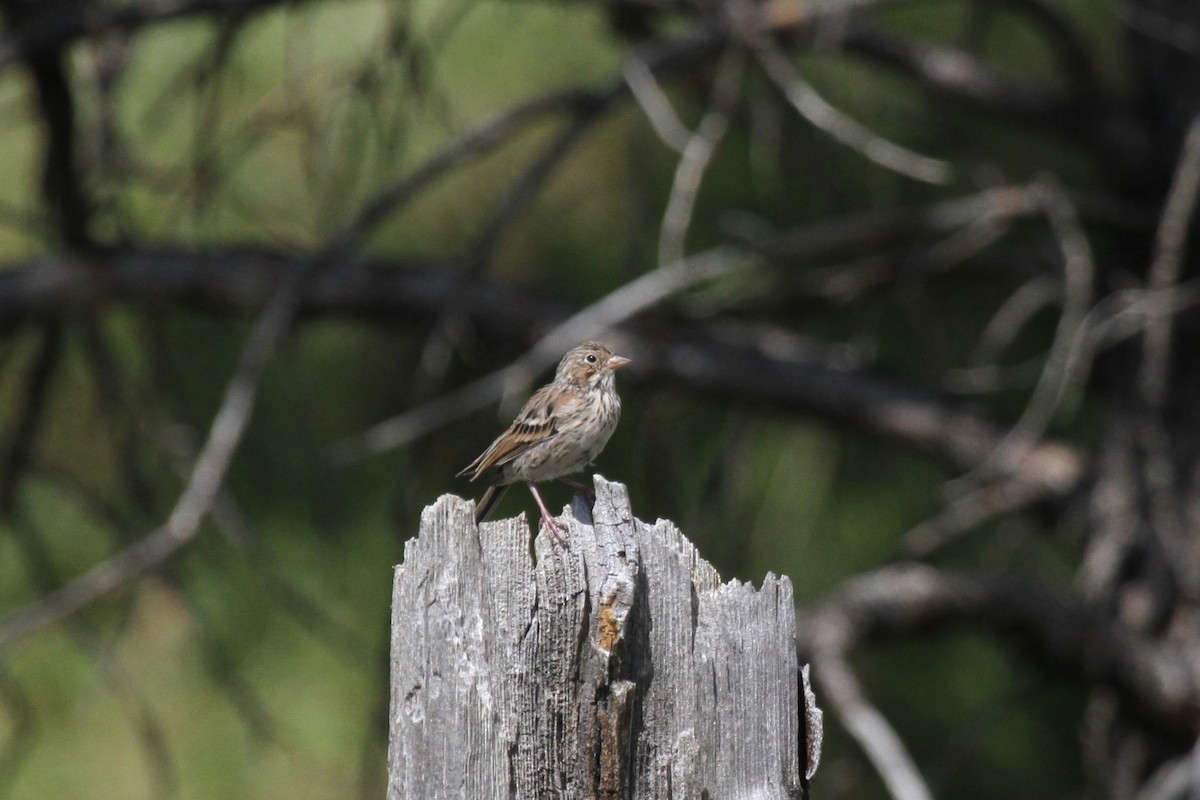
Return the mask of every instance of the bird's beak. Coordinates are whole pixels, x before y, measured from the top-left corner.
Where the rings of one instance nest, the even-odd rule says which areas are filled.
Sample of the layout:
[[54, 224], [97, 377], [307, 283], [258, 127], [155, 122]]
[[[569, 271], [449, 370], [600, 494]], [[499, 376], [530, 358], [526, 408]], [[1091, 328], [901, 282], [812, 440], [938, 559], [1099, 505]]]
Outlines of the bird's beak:
[[632, 362], [630, 359], [619, 355], [613, 355], [607, 362], [607, 367], [614, 370], [625, 366]]

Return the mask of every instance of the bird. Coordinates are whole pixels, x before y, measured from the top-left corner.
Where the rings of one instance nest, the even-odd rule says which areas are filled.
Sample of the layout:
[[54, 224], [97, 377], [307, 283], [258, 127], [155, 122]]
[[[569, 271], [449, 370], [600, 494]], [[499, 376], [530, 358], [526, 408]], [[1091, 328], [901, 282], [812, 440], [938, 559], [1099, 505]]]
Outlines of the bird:
[[484, 520], [512, 483], [523, 480], [527, 484], [541, 512], [543, 521], [556, 543], [565, 544], [562, 523], [549, 513], [536, 487], [537, 482], [560, 480], [586, 492], [586, 487], [567, 478], [591, 463], [605, 446], [618, 424], [621, 403], [615, 387], [615, 371], [631, 363], [629, 358], [618, 355], [607, 345], [588, 340], [566, 353], [558, 364], [553, 381], [541, 388], [530, 397], [509, 427], [482, 453], [458, 474], [475, 480], [494, 468], [494, 479], [474, 508], [476, 525]]

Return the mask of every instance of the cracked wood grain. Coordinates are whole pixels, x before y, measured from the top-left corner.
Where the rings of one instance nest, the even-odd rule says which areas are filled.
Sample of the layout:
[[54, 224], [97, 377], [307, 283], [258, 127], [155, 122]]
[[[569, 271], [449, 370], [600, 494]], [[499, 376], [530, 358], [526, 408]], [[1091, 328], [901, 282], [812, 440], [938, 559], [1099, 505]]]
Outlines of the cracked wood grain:
[[408, 542], [394, 584], [388, 800], [415, 798], [785, 798], [801, 796], [800, 705], [792, 589], [788, 579], [768, 575], [761, 589], [735, 581], [725, 583], [671, 522], [644, 523], [633, 516], [625, 486], [596, 477], [593, 509], [578, 500], [565, 517], [569, 545], [559, 548], [539, 534], [530, 553], [528, 528], [523, 518], [474, 525], [471, 503], [447, 494], [423, 512], [419, 536]]

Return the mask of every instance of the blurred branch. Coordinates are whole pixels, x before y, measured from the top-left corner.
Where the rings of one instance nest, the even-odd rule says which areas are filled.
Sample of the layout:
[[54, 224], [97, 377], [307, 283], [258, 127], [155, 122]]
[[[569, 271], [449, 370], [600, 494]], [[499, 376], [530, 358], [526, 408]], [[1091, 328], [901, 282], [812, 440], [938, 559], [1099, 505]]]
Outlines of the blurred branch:
[[842, 40], [844, 49], [911, 78], [926, 91], [964, 107], [988, 113], [1007, 120], [1033, 125], [1073, 136], [1096, 150], [1097, 163], [1124, 181], [1139, 181], [1148, 177], [1143, 173], [1154, 155], [1150, 133], [1141, 121], [1110, 96], [1101, 93], [1093, 82], [1077, 83], [1070, 93], [1012, 82], [985, 68], [965, 53], [943, 46], [903, 39], [867, 23], [855, 21], [847, 23]]
[[1092, 302], [1095, 271], [1090, 245], [1080, 225], [1076, 209], [1060, 188], [1052, 183], [1045, 183], [1035, 189], [1057, 240], [1062, 257], [1062, 309], [1043, 368], [1030, 398], [1019, 417], [992, 455], [965, 477], [970, 481], [982, 477], [986, 479], [988, 470], [994, 462], [1012, 458], [1029, 442], [1036, 442], [1040, 439], [1059, 407], [1067, 388], [1078, 373], [1088, 368], [1079, 364], [1083, 347], [1082, 331]]
[[745, 269], [753, 257], [737, 248], [717, 248], [646, 273], [565, 319], [539, 338], [523, 356], [507, 366], [446, 395], [374, 426], [362, 434], [339, 442], [335, 447], [335, 458], [344, 461], [398, 447], [478, 410], [515, 389], [525, 390], [539, 372], [560, 358], [562, 353], [579, 342], [617, 325], [686, 289]]
[[278, 290], [259, 318], [247, 341], [240, 360], [184, 489], [166, 523], [138, 542], [97, 565], [66, 585], [0, 620], [0, 651], [31, 633], [81, 610], [144, 572], [161, 564], [198, 534], [202, 521], [216, 496], [234, 454], [248, 425], [258, 391], [258, 379], [277, 343], [287, 330], [298, 302], [299, 291], [295, 281]]
[[41, 4], [38, 12], [30, 14], [20, 25], [6, 32], [0, 40], [0, 69], [12, 62], [62, 48], [77, 39], [112, 30], [132, 31], [148, 25], [191, 16], [214, 14], [236, 17], [272, 7], [285, 7], [299, 4], [303, 0], [143, 0], [131, 4], [107, 6], [96, 3], [82, 3], [68, 9], [57, 3]]
[[922, 155], [894, 143], [872, 131], [825, 100], [793, 67], [784, 53], [765, 34], [754, 38], [751, 43], [759, 63], [769, 78], [779, 89], [798, 113], [815, 127], [877, 164], [912, 179], [935, 184], [947, 184], [953, 178], [953, 170], [948, 162]]
[[[477, 154], [503, 140], [516, 122], [539, 113], [546, 104], [553, 105], [565, 95], [554, 95], [522, 106], [457, 138], [410, 177], [378, 193], [313, 256], [293, 265], [282, 281], [273, 283], [265, 306], [245, 344], [239, 362], [182, 493], [166, 523], [139, 542], [114, 555], [60, 589], [0, 620], [0, 649], [49, 624], [77, 612], [146, 571], [160, 565], [197, 535], [217, 496], [227, 470], [247, 428], [255, 404], [261, 373], [300, 309], [306, 286], [320, 276], [329, 276], [340, 282], [342, 265], [354, 264], [353, 254], [358, 244], [420, 189], [467, 155]], [[76, 270], [84, 262], [73, 261]]]
[[[46, 321], [82, 311], [99, 309], [110, 303], [131, 303], [148, 307], [186, 307], [209, 312], [246, 314], [265, 305], [282, 280], [303, 264], [299, 258], [279, 252], [233, 248], [201, 250], [181, 249], [108, 250], [86, 256], [66, 255], [50, 256], [0, 270], [0, 330], [9, 330], [28, 321]], [[302, 312], [312, 315], [344, 315], [385, 318], [398, 312], [428, 313], [431, 303], [446, 298], [453, 270], [424, 270], [420, 262], [353, 259], [339, 264], [336, 273], [317, 274], [302, 288]], [[480, 313], [491, 302], [506, 300], [544, 313], [546, 307], [534, 295], [504, 284], [481, 280], [483, 293], [471, 306]]]
[[[0, 272], [0, 332], [30, 320], [43, 320], [116, 302], [170, 306], [182, 305], [208, 311], [244, 313], [262, 307], [280, 281], [303, 263], [299, 257], [266, 249], [163, 247], [97, 250], [86, 255], [57, 255], [6, 265]], [[784, 263], [840, 257], [847, 251], [861, 252], [898, 242], [941, 235], [984, 218], [1017, 219], [1042, 213], [1036, 195], [1026, 187], [1002, 187], [921, 207], [867, 212], [746, 239], [740, 246], [767, 259]], [[303, 313], [350, 315], [396, 319], [399, 313], [426, 314], [432, 301], [448, 296], [448, 271], [443, 264], [424, 264], [418, 260], [352, 258], [337, 264], [336, 274], [315, 273], [303, 288]], [[481, 323], [493, 318], [527, 328], [519, 320], [527, 310], [534, 318], [554, 314], [565, 317], [571, 309], [531, 292], [500, 282], [482, 280], [464, 300]], [[423, 168], [383, 193], [392, 202], [380, 211], [366, 210], [373, 219], [393, 212], [433, 175]], [[1103, 218], [1114, 211], [1095, 204]], [[510, 307], [523, 313], [506, 314]], [[1082, 213], [1090, 209], [1081, 202]]]
[[[118, 654], [104, 641], [96, 627], [88, 619], [76, 618], [68, 621], [67, 632], [74, 646], [84, 653], [107, 688], [120, 701], [116, 704], [128, 718], [143, 753], [155, 797], [172, 798], [177, 796], [177, 769], [169, 747], [166, 731], [158, 715], [143, 694], [141, 688], [124, 666]], [[19, 513], [11, 529], [33, 583], [41, 591], [48, 592], [59, 580], [51, 552], [42, 533], [29, 513]]]
[[812, 660], [815, 679], [823, 689], [822, 697], [850, 735], [857, 741], [883, 781], [894, 800], [932, 800], [933, 795], [897, 733], [884, 716], [867, 699], [846, 658], [848, 641], [834, 641], [830, 639], [812, 647]]
[[[1200, 600], [1200, 566], [1196, 559], [1200, 552], [1200, 540], [1190, 528], [1186, 507], [1191, 495], [1179, 485], [1177, 462], [1167, 420], [1164, 413], [1169, 390], [1175, 315], [1164, 313], [1165, 307], [1155, 304], [1147, 315], [1138, 386], [1139, 398], [1148, 411], [1141, 420], [1142, 476], [1153, 534], [1167, 555], [1166, 562], [1181, 590], [1193, 600]], [[1183, 268], [1183, 255], [1190, 230], [1196, 218], [1197, 199], [1200, 194], [1200, 117], [1199, 113], [1192, 119], [1182, 145], [1155, 239], [1155, 252], [1148, 274], [1148, 295], [1170, 297], [1179, 282]]]
[[0, 463], [0, 518], [10, 517], [14, 512], [18, 490], [23, 474], [31, 459], [31, 454], [41, 421], [48, 407], [47, 397], [62, 355], [63, 323], [57, 320], [49, 322], [42, 338], [41, 345], [27, 376], [24, 395], [15, 419], [14, 429], [3, 452], [3, 459]]
[[431, 392], [433, 386], [443, 378], [451, 360], [451, 341], [459, 334], [465, 323], [463, 296], [471, 291], [478, 277], [490, 263], [496, 249], [518, 215], [536, 196], [538, 192], [555, 173], [555, 169], [593, 128], [604, 103], [577, 104], [574, 119], [570, 120], [512, 184], [468, 251], [465, 265], [456, 271], [457, 289], [447, 294], [430, 327], [420, 358], [421, 374], [412, 381], [410, 395], [415, 400], [425, 399]]
[[887, 66], [916, 80], [919, 85], [942, 96], [981, 110], [1064, 129], [1070, 129], [1085, 122], [1077, 114], [1071, 96], [1042, 89], [1013, 83], [986, 69], [965, 53], [948, 47], [902, 39], [868, 23], [856, 22], [847, 27], [842, 43], [846, 50]]
[[1194, 800], [1200, 793], [1200, 737], [1197, 737], [1190, 751], [1181, 757], [1167, 761], [1151, 776], [1137, 796], [1135, 800]]
[[980, 337], [980, 341], [970, 356], [970, 363], [974, 366], [983, 366], [994, 362], [1015, 339], [1019, 333], [1039, 311], [1050, 305], [1061, 297], [1061, 283], [1048, 275], [1037, 275], [1019, 286], [993, 315]]
[[623, 76], [632, 94], [655, 133], [666, 146], [678, 153], [682, 153], [692, 135], [680, 118], [654, 74], [640, 57], [634, 56], [627, 61], [623, 72]]
[[[649, 336], [633, 352], [636, 363], [665, 379], [702, 392], [818, 415], [888, 439], [927, 454], [958, 469], [970, 469], [992, 454], [1008, 428], [982, 409], [943, 392], [880, 373], [829, 354], [800, 337], [776, 333], [757, 334], [693, 326]], [[1037, 488], [1040, 497], [1061, 497], [1072, 491], [1083, 474], [1083, 456], [1067, 444], [1043, 440], [1021, 454], [1014, 454], [995, 465], [1001, 475], [1021, 477]]]
[[937, 550], [984, 523], [1028, 508], [1047, 497], [1043, 486], [1026, 482], [1019, 477], [1010, 479], [989, 482], [972, 488], [952, 499], [933, 516], [915, 525], [904, 534], [895, 550], [900, 558], [915, 560], [929, 557]]
[[[46, 137], [42, 174], [42, 189], [45, 205], [51, 212], [56, 235], [69, 247], [79, 248], [89, 245], [90, 203], [84, 192], [84, 182], [79, 172], [81, 161], [77, 156], [75, 115], [75, 101], [64, 63], [65, 55], [61, 48], [55, 47], [26, 54], [25, 61], [37, 92], [37, 99]], [[5, 0], [0, 5], [11, 28], [18, 28], [35, 16], [32, 5], [14, 0]]]
[[921, 565], [903, 565], [886, 568], [854, 578], [822, 603], [798, 615], [798, 639], [801, 655], [820, 658], [823, 651], [835, 657], [867, 642], [885, 640], [946, 627], [962, 626], [1014, 638], [1050, 672], [1068, 675], [1114, 689], [1127, 700], [1132, 711], [1153, 725], [1193, 735], [1200, 733], [1200, 668], [1180, 646], [1136, 634], [1067, 590], [1024, 575], [943, 572]]
[[1028, 17], [1044, 31], [1047, 41], [1075, 92], [1088, 96], [1096, 94], [1099, 90], [1095, 61], [1081, 30], [1073, 24], [1066, 14], [1046, 0], [1003, 0], [1002, 4]]
[[[706, 330], [702, 325], [645, 321], [621, 330], [640, 362], [632, 369], [635, 375], [680, 383], [692, 389], [830, 417], [914, 446], [964, 470], [977, 465], [999, 443], [1005, 429], [998, 421], [947, 394], [886, 378], [863, 367], [836, 362], [818, 351], [767, 337]], [[261, 303], [282, 275], [295, 269], [295, 262], [281, 255], [249, 251], [108, 254], [105, 270], [86, 269], [71, 259], [50, 259], [0, 273], [0, 328], [33, 314], [42, 318], [71, 308], [115, 301], [182, 304], [210, 310], [242, 312]], [[301, 311], [310, 314], [356, 314], [390, 319], [428, 320], [456, 287], [452, 271], [423, 271], [411, 265], [355, 260], [344, 262], [335, 274], [319, 274], [302, 290]], [[876, 216], [816, 228], [806, 235], [788, 232], [745, 248], [741, 253], [810, 256], [848, 245], [961, 224], [976, 215], [985, 201], [1025, 213], [1018, 194], [1009, 192], [913, 212]], [[491, 403], [509, 380], [527, 381], [577, 340], [644, 310], [680, 285], [668, 281], [650, 295], [639, 296], [641, 284], [627, 288], [627, 298], [557, 335], [506, 378], [496, 376], [446, 398], [442, 406], [428, 406], [419, 416], [407, 411], [403, 441], [422, 435]], [[532, 342], [571, 315], [572, 307], [504, 283], [481, 278], [462, 302], [473, 324], [500, 340]], [[1069, 491], [1083, 470], [1079, 455], [1066, 446], [1046, 444], [1035, 446], [1025, 460], [1000, 463], [1001, 471], [1022, 470], [1055, 495]], [[726, 248], [701, 254], [711, 265], [739, 252]], [[694, 281], [702, 276], [692, 273], [681, 277]]]
[[737, 98], [744, 69], [745, 54], [738, 48], [733, 46], [720, 60], [709, 99], [709, 107], [694, 131], [687, 137], [676, 166], [666, 207], [663, 214], [658, 247], [658, 267], [683, 261], [686, 251], [686, 240], [702, 178], [728, 128], [730, 111]]
[[[1156, 252], [1149, 271], [1148, 285], [1149, 291], [1165, 293], [1179, 282], [1184, 248], [1195, 217], [1197, 198], [1200, 193], [1200, 114], [1192, 122], [1182, 145], [1177, 168], [1162, 213], [1156, 236]], [[1146, 325], [1140, 379], [1141, 398], [1150, 408], [1161, 410], [1166, 394], [1168, 379], [1173, 315], [1157, 313], [1159, 309], [1151, 309]]]
[[[452, 169], [461, 167], [470, 160], [483, 156], [509, 139], [526, 125], [550, 113], [562, 111], [590, 112], [609, 102], [622, 84], [616, 83], [606, 91], [593, 92], [574, 90], [546, 94], [521, 103], [476, 126], [452, 140], [408, 176], [379, 192], [357, 214], [353, 221], [334, 238], [327, 249], [331, 252], [361, 240], [390, 216], [416, 197], [429, 185]], [[578, 131], [571, 136], [564, 136], [564, 148], [572, 142]]]

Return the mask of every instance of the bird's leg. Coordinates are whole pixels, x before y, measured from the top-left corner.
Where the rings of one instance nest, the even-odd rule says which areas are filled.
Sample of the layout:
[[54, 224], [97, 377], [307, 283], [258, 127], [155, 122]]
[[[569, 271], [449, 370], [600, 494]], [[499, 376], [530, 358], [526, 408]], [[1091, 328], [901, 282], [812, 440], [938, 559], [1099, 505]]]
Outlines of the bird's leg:
[[533, 482], [529, 482], [528, 485], [537, 503], [542, 514], [542, 519], [555, 542], [565, 545], [567, 539], [562, 535], [563, 531], [562, 524], [548, 511]]
[[585, 484], [567, 477], [562, 477], [557, 480], [559, 480], [575, 490], [579, 494], [583, 496], [587, 501], [589, 506], [594, 506], [596, 495], [593, 488]]
[[507, 485], [499, 485], [493, 484], [487, 488], [484, 494], [476, 504], [475, 517], [476, 524], [482, 522], [491, 512], [507, 490]]

